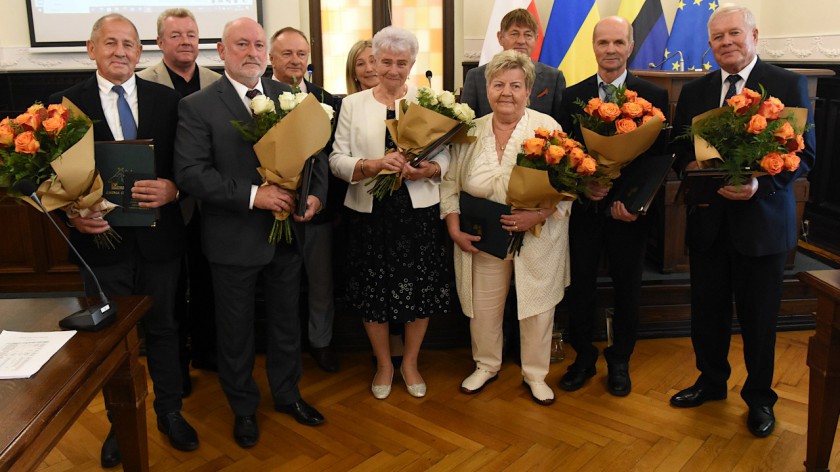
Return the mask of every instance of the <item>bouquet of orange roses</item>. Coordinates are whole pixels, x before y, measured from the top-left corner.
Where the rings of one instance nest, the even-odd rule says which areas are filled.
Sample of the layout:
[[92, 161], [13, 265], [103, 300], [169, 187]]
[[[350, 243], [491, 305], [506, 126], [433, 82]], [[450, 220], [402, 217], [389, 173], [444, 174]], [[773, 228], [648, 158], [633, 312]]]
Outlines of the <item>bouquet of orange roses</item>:
[[[586, 188], [589, 181], [594, 178], [598, 165], [595, 159], [584, 152], [580, 143], [568, 137], [566, 133], [560, 130], [551, 131], [543, 128], [539, 128], [534, 131], [535, 136], [524, 141], [517, 156], [517, 164], [513, 167], [508, 187], [507, 203], [514, 209], [534, 210], [551, 208], [562, 201], [575, 200]], [[524, 232], [517, 232], [512, 236], [509, 251], [517, 255], [523, 243]], [[537, 238], [540, 234], [542, 225], [536, 225], [530, 230]]]
[[727, 100], [726, 106], [706, 112], [694, 118], [686, 136], [694, 138], [696, 160], [701, 168], [721, 167], [724, 171], [728, 185], [740, 185], [756, 174], [764, 172], [774, 176], [783, 170], [794, 171], [799, 167], [800, 159], [797, 154], [804, 149], [803, 133], [809, 128], [806, 124], [807, 110], [803, 108], [786, 108], [780, 100], [767, 94], [762, 85], [760, 94], [748, 88]]
[[666, 122], [663, 112], [633, 91], [623, 85], [615, 88], [606, 102], [596, 97], [586, 102], [579, 100], [575, 101], [585, 113], [575, 115], [574, 120], [580, 125], [582, 137], [588, 150], [597, 160], [601, 168], [601, 172], [611, 180], [619, 177], [621, 168], [627, 165], [653, 145]]
[[[331, 106], [319, 103], [313, 94], [283, 92], [278, 98], [279, 112], [272, 99], [264, 95], [255, 96], [251, 101], [254, 118], [251, 122], [231, 122], [245, 140], [255, 143], [253, 147], [260, 163], [258, 170], [263, 179], [263, 185], [277, 185], [285, 189], [295, 191], [301, 184], [302, 171], [307, 160], [321, 151], [328, 141], [331, 133], [331, 122], [334, 112]], [[273, 212], [275, 219], [268, 238], [270, 243], [275, 244], [281, 241], [292, 243], [292, 231], [288, 211]]]
[[[38, 185], [37, 195], [48, 212], [62, 207], [69, 217], [86, 216], [96, 212], [108, 213], [117, 206], [102, 197], [103, 182], [95, 166], [92, 121], [71, 102], [65, 98], [61, 105], [50, 105], [46, 108], [38, 102], [14, 119], [6, 118], [0, 122], [0, 182], [10, 185], [22, 180], [29, 180]], [[99, 248], [112, 248], [121, 238], [112, 228], [93, 238]], [[10, 194], [30, 203], [36, 210], [40, 208], [27, 196], [17, 194], [11, 189]]]

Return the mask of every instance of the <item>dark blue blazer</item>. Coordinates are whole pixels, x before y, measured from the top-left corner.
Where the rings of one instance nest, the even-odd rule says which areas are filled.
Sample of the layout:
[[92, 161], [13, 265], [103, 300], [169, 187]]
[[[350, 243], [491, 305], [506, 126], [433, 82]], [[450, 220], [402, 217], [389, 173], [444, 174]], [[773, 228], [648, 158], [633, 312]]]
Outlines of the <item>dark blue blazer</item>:
[[[731, 244], [738, 253], [754, 257], [783, 253], [792, 249], [797, 244], [796, 206], [792, 186], [794, 180], [804, 175], [813, 167], [815, 159], [815, 135], [813, 128], [804, 134], [805, 148], [800, 155], [802, 159], [799, 169], [793, 172], [784, 171], [774, 176], [765, 175], [758, 178], [758, 191], [749, 201], [731, 201], [721, 197], [708, 207], [696, 208], [689, 211], [687, 232], [689, 248], [704, 250], [709, 248], [722, 230], [727, 232]], [[806, 77], [776, 66], [765, 63], [759, 59], [749, 76], [745, 86], [758, 92], [763, 85], [768, 94], [778, 98], [788, 107], [799, 107], [808, 108], [808, 123], [813, 124], [813, 113], [808, 95]], [[672, 137], [675, 138], [684, 133], [694, 116], [720, 106], [722, 84], [721, 71], [717, 70], [690, 82], [682, 88], [675, 114]], [[673, 167], [679, 174], [690, 161], [695, 159], [693, 145], [689, 139], [674, 139], [671, 147], [678, 156]]]

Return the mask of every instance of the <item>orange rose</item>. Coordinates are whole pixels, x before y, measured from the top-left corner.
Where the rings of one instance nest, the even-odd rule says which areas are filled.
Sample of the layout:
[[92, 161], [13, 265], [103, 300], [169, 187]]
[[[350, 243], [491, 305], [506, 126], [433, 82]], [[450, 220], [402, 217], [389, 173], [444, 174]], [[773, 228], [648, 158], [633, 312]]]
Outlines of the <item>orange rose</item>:
[[35, 154], [40, 148], [40, 143], [35, 139], [34, 132], [30, 131], [26, 131], [18, 135], [14, 140], [16, 152], [28, 154]]
[[566, 133], [561, 130], [554, 130], [552, 133], [551, 139], [556, 141], [557, 144], [562, 144], [562, 139], [568, 137], [567, 133]]
[[789, 151], [795, 153], [803, 150], [805, 146], [804, 145], [804, 140], [802, 134], [797, 134], [795, 137], [787, 142], [786, 146]]
[[584, 108], [584, 112], [591, 116], [594, 116], [596, 112], [603, 103], [601, 99], [596, 97], [589, 100], [588, 105]]
[[737, 115], [744, 114], [748, 110], [749, 106], [749, 100], [743, 95], [739, 94], [733, 96], [726, 101], [727, 105], [733, 108], [733, 110]]
[[573, 149], [582, 147], [581, 143], [573, 139], [569, 138], [564, 138], [560, 144], [561, 145], [562, 145], [567, 153], [571, 152]]
[[784, 144], [788, 142], [787, 141], [795, 138], [796, 134], [793, 128], [789, 122], [784, 122], [784, 124], [780, 127], [775, 130], [774, 135], [780, 143]]
[[775, 152], [765, 155], [760, 162], [760, 166], [770, 175], [775, 175], [779, 173], [783, 169], [784, 165], [784, 160], [780, 154]]
[[637, 98], [638, 97], [638, 93], [634, 91], [627, 89], [626, 89], [624, 93], [626, 100], [630, 102], [634, 102]]
[[534, 135], [539, 138], [545, 139], [546, 140], [550, 139], [551, 135], [550, 131], [544, 128], [538, 128], [534, 131]]
[[69, 112], [63, 105], [57, 104], [49, 105], [48, 110], [48, 116], [51, 118], [57, 115], [62, 117], [66, 122], [69, 118]]
[[66, 124], [66, 120], [61, 117], [61, 115], [57, 115], [43, 121], [42, 126], [48, 133], [54, 136], [58, 134], [62, 130], [63, 130]]
[[598, 113], [600, 118], [605, 122], [610, 123], [617, 119], [621, 114], [621, 110], [616, 104], [612, 103], [603, 103], [598, 109]]
[[594, 174], [597, 169], [597, 161], [591, 157], [587, 155], [585, 156], [580, 165], [576, 168], [576, 172], [580, 175], [586, 176]]
[[666, 120], [664, 113], [660, 109], [656, 107], [652, 107], [650, 114], [660, 119], [663, 123], [667, 121]]
[[582, 149], [575, 147], [568, 153], [571, 167], [576, 169], [580, 166], [584, 159], [585, 159], [586, 155]]
[[797, 170], [800, 164], [800, 157], [793, 153], [789, 153], [782, 156], [784, 163], [784, 169], [788, 171], [793, 171]]
[[756, 114], [751, 117], [750, 121], [747, 126], [746, 132], [750, 134], [759, 134], [766, 129], [767, 125], [767, 121], [765, 117], [759, 114]]
[[650, 112], [653, 107], [653, 106], [650, 102], [645, 99], [641, 97], [637, 97], [634, 101], [634, 103], [642, 107], [645, 113], [650, 113]]
[[35, 131], [39, 129], [41, 121], [39, 113], [34, 114], [26, 112], [20, 115], [14, 119], [14, 122], [27, 131]]
[[550, 145], [547, 150], [545, 154], [545, 159], [546, 163], [551, 164], [559, 164], [560, 160], [564, 157], [566, 153], [563, 147], [555, 145]]
[[641, 124], [644, 124], [651, 119], [655, 118], [654, 117], [653, 115], [644, 115], [641, 120]]
[[636, 129], [637, 127], [636, 123], [631, 119], [622, 118], [624, 119], [619, 119], [615, 121], [616, 129], [616, 135], [621, 134], [625, 134], [630, 132]]
[[740, 94], [743, 95], [747, 98], [749, 103], [749, 107], [755, 106], [759, 104], [761, 99], [761, 95], [753, 90], [746, 88], [744, 88]]
[[546, 142], [544, 139], [538, 138], [530, 138], [525, 140], [522, 146], [524, 152], [529, 158], [534, 159], [541, 155]]
[[757, 113], [763, 116], [769, 120], [774, 120], [779, 119], [780, 113], [784, 108], [784, 104], [780, 100], [776, 98], [771, 96], [761, 104], [759, 108]]
[[0, 147], [8, 147], [12, 145], [14, 141], [15, 135], [13, 130], [10, 124], [10, 120], [8, 117], [0, 121]]
[[640, 117], [644, 114], [644, 110], [642, 106], [635, 103], [627, 102], [621, 107], [621, 111], [624, 117], [629, 118], [636, 118]]

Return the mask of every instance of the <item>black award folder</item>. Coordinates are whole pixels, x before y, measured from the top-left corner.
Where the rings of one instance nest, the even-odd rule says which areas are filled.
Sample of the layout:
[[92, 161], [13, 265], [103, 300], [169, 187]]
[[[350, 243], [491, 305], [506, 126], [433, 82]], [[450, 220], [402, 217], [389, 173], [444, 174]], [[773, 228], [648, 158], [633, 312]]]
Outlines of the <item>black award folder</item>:
[[137, 180], [152, 180], [156, 179], [154, 152], [154, 145], [152, 140], [134, 140], [130, 141], [95, 142], [95, 159], [97, 168], [103, 181], [103, 197], [119, 206], [111, 211], [105, 218], [112, 227], [149, 227], [154, 225], [157, 218], [157, 210], [150, 208], [141, 208], [138, 200], [132, 199], [131, 190]]
[[460, 228], [462, 232], [480, 236], [482, 240], [472, 243], [476, 248], [503, 260], [507, 255], [511, 234], [502, 228], [500, 220], [501, 216], [511, 214], [511, 207], [485, 199], [476, 197], [464, 192], [460, 192]]
[[719, 201], [723, 198], [717, 192], [720, 188], [726, 185], [727, 173], [719, 169], [693, 169], [686, 171], [677, 196], [682, 195], [687, 206], [707, 206], [715, 202]]
[[[295, 213], [299, 216], [303, 217], [305, 215], [307, 202], [307, 198], [310, 193], [313, 170], [316, 157], [312, 156], [305, 162], [301, 175], [301, 182], [299, 186], [299, 190]], [[321, 202], [322, 207], [328, 202]]]
[[628, 212], [635, 214], [646, 214], [656, 195], [666, 178], [676, 155], [657, 154], [659, 155], [641, 155], [621, 171], [621, 176], [612, 192], [612, 202], [619, 201], [623, 203]]

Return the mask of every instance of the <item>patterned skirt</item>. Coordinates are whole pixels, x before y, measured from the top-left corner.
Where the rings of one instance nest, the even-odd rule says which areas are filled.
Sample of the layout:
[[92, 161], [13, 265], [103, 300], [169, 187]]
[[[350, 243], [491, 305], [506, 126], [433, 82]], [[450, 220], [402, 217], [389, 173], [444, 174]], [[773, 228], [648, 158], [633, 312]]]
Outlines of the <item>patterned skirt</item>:
[[449, 312], [450, 307], [451, 285], [451, 261], [447, 260], [447, 255], [443, 223], [439, 217], [439, 205], [414, 210], [407, 188], [403, 184], [399, 190], [381, 201], [374, 200], [373, 209], [370, 214], [348, 210], [347, 231], [347, 278], [346, 297], [349, 304], [365, 322], [390, 322], [403, 323]]

